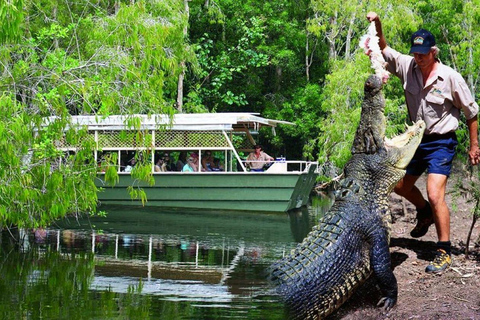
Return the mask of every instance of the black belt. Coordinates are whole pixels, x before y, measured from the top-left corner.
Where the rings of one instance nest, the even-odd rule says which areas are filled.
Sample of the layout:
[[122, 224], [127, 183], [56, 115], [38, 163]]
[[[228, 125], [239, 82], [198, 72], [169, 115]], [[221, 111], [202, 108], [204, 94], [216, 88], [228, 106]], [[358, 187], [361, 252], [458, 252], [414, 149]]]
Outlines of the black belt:
[[422, 142], [427, 142], [439, 140], [444, 139], [456, 139], [456, 133], [453, 131], [443, 134], [425, 134], [422, 139]]

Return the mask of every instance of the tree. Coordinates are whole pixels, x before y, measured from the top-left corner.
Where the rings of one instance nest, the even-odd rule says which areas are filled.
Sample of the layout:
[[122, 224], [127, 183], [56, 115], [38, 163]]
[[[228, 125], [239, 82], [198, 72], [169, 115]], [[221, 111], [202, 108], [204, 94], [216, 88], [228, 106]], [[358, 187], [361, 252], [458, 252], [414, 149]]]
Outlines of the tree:
[[[0, 47], [0, 60], [3, 71], [0, 76], [0, 133], [2, 140], [0, 147], [0, 175], [4, 182], [0, 190], [0, 226], [41, 227], [70, 213], [96, 212], [96, 188], [94, 184], [97, 169], [94, 159], [94, 146], [82, 130], [67, 129], [70, 114], [95, 114], [99, 115], [145, 113], [173, 114], [177, 94], [177, 80], [181, 70], [181, 61], [195, 64], [195, 55], [185, 44], [184, 29], [187, 23], [182, 0], [152, 2], [148, 1], [99, 1], [95, 3], [88, 1], [64, 1], [26, 0], [19, 19], [24, 16], [24, 22], [9, 34], [6, 45]], [[64, 139], [80, 147], [75, 154], [62, 154], [55, 145]], [[47, 127], [40, 125], [45, 117], [55, 116], [57, 120]], [[17, 35], [16, 42], [11, 41]]]
[[24, 19], [23, 4], [23, 0], [12, 0], [8, 1], [0, 1], [0, 43], [4, 43], [13, 42], [20, 38], [21, 30], [21, 25]]

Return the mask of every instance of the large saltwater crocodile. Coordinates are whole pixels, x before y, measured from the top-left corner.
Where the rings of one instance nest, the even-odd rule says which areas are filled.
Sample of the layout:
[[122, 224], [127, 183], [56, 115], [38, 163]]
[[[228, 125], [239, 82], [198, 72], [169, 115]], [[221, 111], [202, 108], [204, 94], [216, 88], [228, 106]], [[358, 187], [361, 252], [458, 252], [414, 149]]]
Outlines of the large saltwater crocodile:
[[386, 123], [384, 113], [385, 102], [381, 91], [383, 83], [379, 77], [372, 75], [366, 80], [360, 122], [353, 142], [352, 155], [344, 169], [344, 177], [341, 181], [333, 206], [300, 244], [292, 252], [271, 267], [271, 279], [288, 306], [291, 317], [297, 319], [322, 319], [338, 309], [373, 272], [383, 295], [378, 304], [388, 310], [397, 302], [397, 283], [391, 267], [389, 247], [391, 224], [391, 216], [388, 205], [388, 196], [397, 182], [403, 177], [405, 170], [421, 140], [426, 125], [421, 121], [408, 128], [405, 133], [392, 139], [385, 139]]

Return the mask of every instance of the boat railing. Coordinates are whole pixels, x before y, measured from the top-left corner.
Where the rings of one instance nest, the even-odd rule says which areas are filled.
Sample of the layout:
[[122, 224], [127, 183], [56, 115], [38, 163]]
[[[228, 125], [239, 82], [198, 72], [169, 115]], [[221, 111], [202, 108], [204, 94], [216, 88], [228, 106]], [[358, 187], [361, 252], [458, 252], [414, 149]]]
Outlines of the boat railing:
[[308, 172], [311, 165], [317, 166], [317, 162], [300, 160], [287, 160], [284, 158], [278, 158], [273, 161], [269, 162], [261, 161], [252, 161], [242, 160], [245, 167], [248, 167], [248, 163], [254, 163], [256, 162], [265, 164], [262, 171], [256, 171], [250, 170], [250, 172], [262, 172], [269, 173], [304, 172]]
[[[220, 170], [206, 171], [192, 172], [170, 171], [155, 171], [154, 166], [152, 168], [152, 172], [154, 175], [171, 174], [190, 174], [194, 173], [199, 174], [226, 173], [293, 173], [297, 173], [308, 172], [311, 166], [314, 166], [314, 170], [317, 170], [318, 163], [313, 161], [293, 160], [285, 160], [280, 160], [272, 161], [268, 163], [262, 162], [266, 164], [265, 165], [264, 169], [259, 171], [250, 170], [246, 164], [247, 162], [246, 160], [242, 160], [243, 164], [246, 169], [244, 172], [239, 166], [236, 170], [230, 171]], [[123, 175], [130, 175], [133, 169], [129, 170], [124, 166], [119, 166], [117, 173]], [[100, 174], [106, 173], [104, 169], [98, 172]], [[248, 161], [250, 164], [256, 161]]]

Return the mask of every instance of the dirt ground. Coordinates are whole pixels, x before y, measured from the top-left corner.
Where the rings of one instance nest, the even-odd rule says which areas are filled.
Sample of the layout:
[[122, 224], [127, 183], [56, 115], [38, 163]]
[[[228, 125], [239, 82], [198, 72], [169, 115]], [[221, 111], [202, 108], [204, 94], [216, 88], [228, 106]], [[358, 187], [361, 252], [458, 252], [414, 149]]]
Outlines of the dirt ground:
[[[465, 245], [472, 221], [471, 209], [475, 206], [464, 198], [454, 197], [453, 192], [455, 181], [460, 178], [460, 173], [454, 173], [449, 180], [447, 187], [447, 200], [451, 213], [451, 239], [453, 247], [452, 256], [453, 260], [452, 267], [440, 275], [433, 275], [423, 272], [433, 256], [437, 239], [435, 227], [431, 226], [427, 235], [419, 239], [412, 238], [409, 234], [415, 223], [415, 209], [409, 202], [392, 193], [390, 203], [394, 222], [390, 248], [394, 273], [397, 279], [399, 291], [397, 305], [388, 312], [375, 307], [381, 296], [375, 282], [372, 278], [353, 295], [331, 318], [337, 320], [356, 319], [392, 319], [451, 320], [480, 319], [480, 249], [478, 241], [480, 232], [480, 220], [475, 226], [470, 244], [470, 254], [468, 259], [465, 255]], [[425, 195], [425, 175], [416, 183]]]

